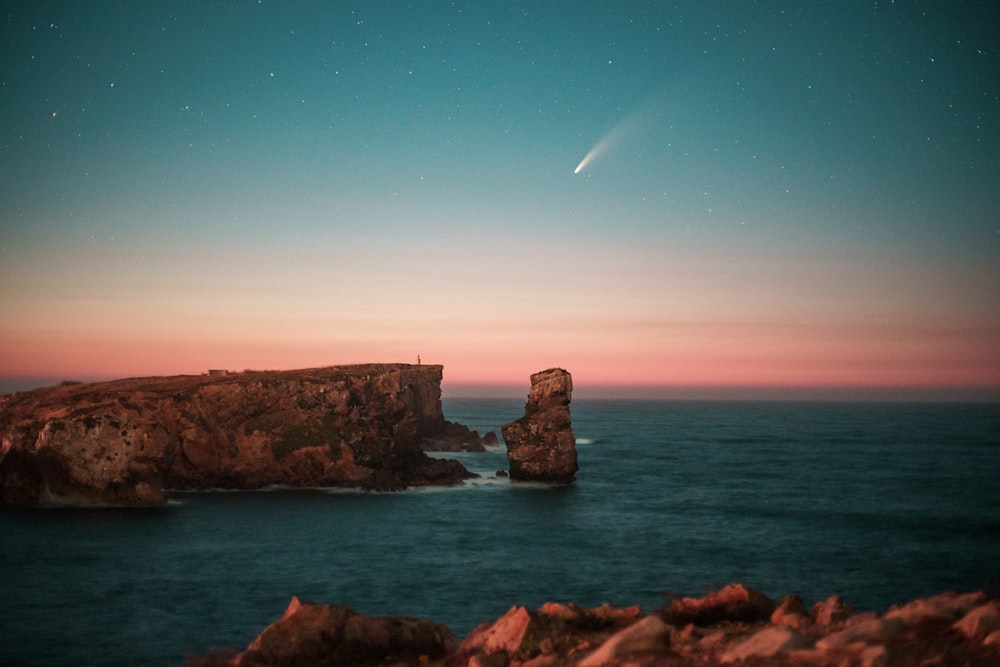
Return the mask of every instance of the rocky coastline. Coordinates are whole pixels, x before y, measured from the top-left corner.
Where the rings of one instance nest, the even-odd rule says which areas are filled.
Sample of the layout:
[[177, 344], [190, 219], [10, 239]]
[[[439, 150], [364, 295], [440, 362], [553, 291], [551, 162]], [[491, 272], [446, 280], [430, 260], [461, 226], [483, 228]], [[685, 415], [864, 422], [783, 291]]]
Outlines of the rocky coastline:
[[[391, 491], [411, 486], [459, 484], [473, 475], [456, 461], [428, 457], [424, 451], [476, 451], [498, 443], [492, 433], [484, 436], [443, 418], [441, 402], [441, 365], [369, 364], [289, 371], [265, 371], [135, 379], [89, 384], [78, 383], [0, 396], [0, 501], [13, 504], [152, 505], [164, 502], [166, 490], [255, 489], [271, 485], [347, 487]], [[583, 607], [550, 601], [536, 610], [516, 605], [498, 619], [482, 623], [463, 639], [435, 621], [405, 617], [370, 617], [344, 606], [308, 602], [294, 596], [285, 613], [242, 650], [190, 658], [188, 667], [257, 667], [346, 665], [448, 667], [488, 667], [792, 665], [823, 667], [1000, 666], [1000, 593], [947, 592], [897, 605], [884, 612], [857, 611], [837, 595], [809, 606], [795, 594], [774, 599], [738, 582], [700, 597], [676, 597], [652, 613], [633, 607]], [[573, 380], [562, 368], [533, 374], [524, 417], [503, 427], [512, 479], [572, 484], [577, 464], [569, 407]]]
[[74, 383], [0, 396], [0, 502], [31, 505], [154, 505], [164, 503], [166, 490], [256, 489], [274, 485], [301, 487], [344, 487], [391, 491], [413, 486], [457, 484], [474, 476], [457, 461], [428, 457], [421, 446], [425, 441], [456, 450], [475, 433], [444, 419], [440, 398], [443, 369], [441, 365], [367, 364], [287, 371], [209, 372], [203, 375], [128, 379], [97, 383]]
[[[216, 489], [249, 490], [271, 486], [355, 488], [391, 492], [415, 486], [452, 485], [477, 477], [457, 461], [429, 456], [424, 452], [482, 452], [501, 444], [494, 433], [480, 434], [443, 416], [441, 400], [442, 365], [365, 364], [287, 371], [211, 371], [199, 376], [136, 378], [97, 383], [65, 382], [58, 386], [0, 396], [0, 503], [25, 505], [136, 506], [163, 504], [166, 492]], [[573, 380], [563, 368], [533, 374], [524, 417], [503, 427], [512, 479], [557, 484], [571, 484], [578, 468], [569, 408]]]
[[572, 604], [547, 603], [535, 611], [517, 605], [497, 620], [479, 625], [462, 640], [446, 627], [429, 620], [404, 617], [371, 618], [343, 606], [310, 603], [295, 597], [280, 619], [266, 628], [244, 651], [192, 658], [186, 667], [272, 667], [298, 665], [320, 667], [338, 665], [470, 667], [590, 667], [618, 666], [709, 667], [720, 665], [843, 667], [982, 666], [1000, 664], [1000, 599], [982, 592], [948, 592], [894, 606], [885, 613], [857, 612], [836, 594], [807, 608], [799, 596], [787, 595], [775, 601], [744, 584], [733, 584], [699, 598], [679, 597], [649, 615], [636, 606], [583, 608]]

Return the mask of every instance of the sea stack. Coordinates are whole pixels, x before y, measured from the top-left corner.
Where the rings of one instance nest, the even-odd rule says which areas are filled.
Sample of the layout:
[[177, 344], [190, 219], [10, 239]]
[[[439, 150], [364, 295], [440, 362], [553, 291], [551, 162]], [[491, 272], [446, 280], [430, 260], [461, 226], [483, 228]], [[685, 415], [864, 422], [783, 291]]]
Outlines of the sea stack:
[[511, 479], [519, 481], [536, 481], [554, 484], [573, 484], [578, 467], [574, 433], [571, 426], [570, 404], [572, 391], [572, 379], [570, 373], [561, 368], [553, 368], [531, 375], [531, 387], [525, 403], [525, 415], [520, 419], [502, 426], [502, 434], [506, 444]]

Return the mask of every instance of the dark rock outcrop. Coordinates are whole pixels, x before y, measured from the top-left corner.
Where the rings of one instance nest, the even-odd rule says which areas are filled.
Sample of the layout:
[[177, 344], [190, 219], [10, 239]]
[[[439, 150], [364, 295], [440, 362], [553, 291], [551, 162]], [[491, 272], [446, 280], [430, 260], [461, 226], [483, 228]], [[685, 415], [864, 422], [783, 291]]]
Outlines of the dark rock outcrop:
[[491, 431], [484, 439], [478, 432], [458, 423], [446, 421], [444, 427], [439, 433], [425, 437], [421, 443], [421, 447], [426, 451], [457, 452], [463, 451], [468, 452], [486, 452], [486, 446], [491, 440], [493, 444], [498, 444], [495, 435]]
[[282, 618], [267, 628], [241, 653], [229, 662], [234, 667], [250, 667], [278, 665], [307, 665], [314, 667], [350, 665], [419, 664], [443, 657], [458, 646], [458, 638], [446, 627], [428, 620], [403, 617], [376, 618], [360, 614], [347, 607], [306, 602], [294, 596]]
[[482, 624], [473, 630], [460, 645], [457, 652], [460, 657], [481, 659], [490, 656], [503, 655], [510, 658], [525, 659], [541, 654], [572, 654], [578, 657], [584, 654], [579, 648], [580, 642], [587, 641], [588, 645], [600, 643], [616, 632], [633, 624], [642, 614], [640, 607], [617, 609], [607, 606], [586, 609], [570, 604], [547, 603], [537, 610], [530, 610], [521, 606], [512, 607], [507, 613], [495, 622]]
[[838, 595], [832, 595], [822, 602], [818, 602], [813, 605], [812, 612], [815, 622], [821, 625], [826, 626], [832, 625], [841, 622], [854, 614], [853, 608], [848, 604]]
[[572, 484], [578, 469], [576, 446], [571, 424], [570, 404], [572, 391], [572, 379], [570, 373], [562, 369], [554, 368], [531, 375], [531, 386], [525, 405], [525, 415], [519, 420], [503, 425], [501, 431], [506, 444], [511, 480], [536, 481], [557, 484]]
[[787, 595], [778, 600], [775, 611], [771, 615], [770, 620], [772, 624], [787, 626], [795, 629], [802, 630], [807, 628], [814, 623], [799, 595]]
[[711, 625], [722, 621], [751, 623], [769, 620], [775, 609], [775, 604], [763, 594], [742, 584], [733, 583], [702, 598], [685, 597], [673, 600], [662, 614], [665, 620], [674, 625], [682, 626], [691, 623], [698, 625]]
[[274, 371], [132, 379], [90, 384], [72, 384], [0, 396], [0, 502], [28, 504], [156, 504], [164, 501], [164, 489], [253, 489], [275, 484], [303, 487], [333, 486], [385, 490], [432, 484], [453, 484], [474, 476], [456, 461], [429, 458], [420, 448], [421, 441], [446, 430], [440, 399], [441, 365], [372, 364], [291, 371]]

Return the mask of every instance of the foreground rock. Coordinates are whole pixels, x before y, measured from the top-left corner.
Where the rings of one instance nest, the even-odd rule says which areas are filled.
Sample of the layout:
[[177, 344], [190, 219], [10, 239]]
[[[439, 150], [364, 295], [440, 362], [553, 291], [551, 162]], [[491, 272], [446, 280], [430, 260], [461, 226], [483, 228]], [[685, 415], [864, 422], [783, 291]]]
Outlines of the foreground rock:
[[[192, 660], [189, 667], [308, 665], [435, 665], [439, 667], [570, 667], [638, 666], [795, 665], [818, 667], [909, 667], [913, 665], [1000, 665], [1000, 603], [979, 592], [962, 595], [947, 593], [893, 608], [883, 616], [872, 612], [848, 615], [829, 622], [815, 613], [845, 606], [837, 595], [816, 606], [811, 615], [794, 595], [784, 598], [778, 606], [760, 592], [736, 583], [701, 598], [682, 598], [656, 614], [646, 615], [637, 607], [621, 609], [605, 606], [588, 609], [549, 602], [536, 611], [514, 606], [498, 620], [480, 625], [461, 643], [443, 626], [410, 618], [369, 618], [342, 607], [304, 603], [295, 598], [282, 619], [266, 629], [242, 654]], [[798, 628], [768, 619], [768, 608], [773, 617], [804, 617]]]
[[536, 481], [555, 484], [572, 484], [578, 468], [575, 438], [571, 425], [570, 405], [572, 390], [572, 379], [570, 374], [562, 369], [555, 368], [532, 374], [531, 385], [525, 406], [525, 415], [519, 420], [504, 425], [501, 429], [506, 445], [511, 480]]
[[252, 372], [122, 380], [93, 384], [65, 383], [61, 386], [0, 396], [0, 502], [27, 504], [158, 504], [164, 501], [164, 489], [255, 489], [270, 485], [355, 487], [377, 490], [394, 490], [409, 486], [457, 483], [473, 475], [457, 462], [430, 458], [421, 450], [420, 441], [446, 431], [440, 398], [443, 367], [436, 365], [374, 364], [291, 371]]
[[640, 608], [615, 609], [609, 606], [586, 609], [571, 605], [548, 603], [535, 612], [519, 606], [511, 608], [503, 617], [492, 623], [485, 623], [474, 629], [458, 648], [456, 656], [459, 664], [474, 660], [481, 664], [520, 658], [529, 658], [540, 654], [551, 655], [563, 655], [574, 658], [585, 656], [589, 649], [606, 641], [609, 636], [634, 624], [641, 616]]
[[718, 591], [713, 592], [702, 598], [685, 597], [673, 600], [662, 613], [665, 619], [677, 626], [684, 626], [690, 624], [705, 626], [714, 625], [722, 621], [752, 623], [765, 621], [770, 619], [776, 608], [774, 603], [763, 594], [742, 584], [731, 584]]
[[246, 650], [229, 661], [235, 667], [247, 667], [279, 665], [308, 665], [314, 667], [337, 667], [345, 665], [417, 664], [444, 657], [457, 647], [458, 639], [447, 627], [426, 620], [403, 617], [377, 618], [361, 615], [346, 607], [309, 603], [294, 597], [282, 618], [263, 631]]

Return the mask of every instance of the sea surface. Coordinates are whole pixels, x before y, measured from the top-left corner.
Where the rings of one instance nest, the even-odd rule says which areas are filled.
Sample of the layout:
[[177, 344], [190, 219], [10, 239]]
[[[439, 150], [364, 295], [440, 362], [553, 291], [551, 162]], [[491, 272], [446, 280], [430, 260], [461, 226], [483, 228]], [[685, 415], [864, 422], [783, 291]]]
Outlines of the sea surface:
[[[641, 606], [651, 612], [677, 594], [699, 595], [737, 580], [775, 597], [796, 592], [809, 604], [838, 592], [858, 610], [884, 610], [895, 603], [948, 590], [962, 591], [1000, 586], [1000, 405], [958, 404], [630, 401], [579, 400], [571, 406], [581, 468], [575, 486], [558, 488], [511, 483], [494, 475], [507, 466], [504, 450], [455, 456], [485, 478], [462, 487], [386, 494], [289, 490], [171, 494], [168, 505], [153, 509], [0, 509], [0, 665], [176, 665], [212, 649], [243, 648], [268, 624], [279, 618], [294, 594], [316, 602], [344, 604], [366, 614], [429, 617], [464, 635], [479, 623], [496, 619], [514, 605], [538, 606], [547, 601]], [[523, 414], [521, 399], [446, 399], [445, 417], [485, 432]]]

